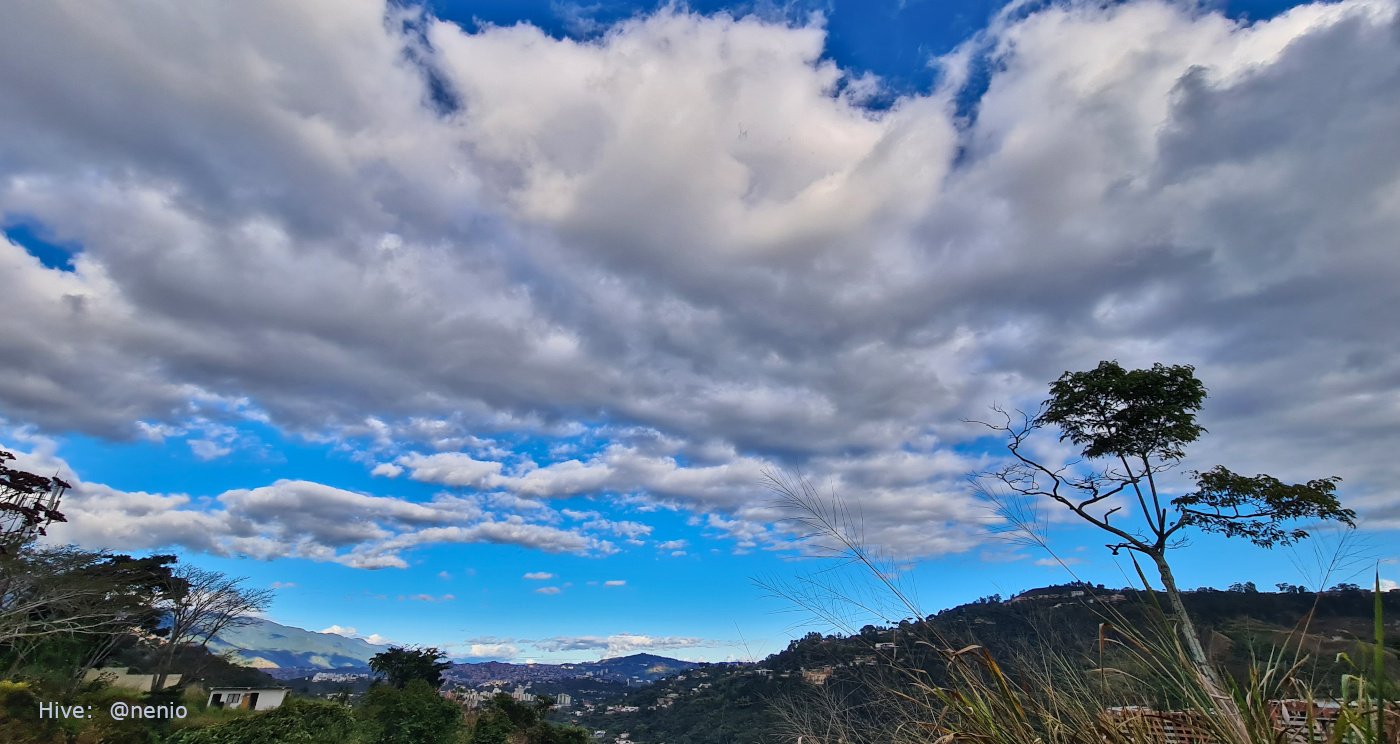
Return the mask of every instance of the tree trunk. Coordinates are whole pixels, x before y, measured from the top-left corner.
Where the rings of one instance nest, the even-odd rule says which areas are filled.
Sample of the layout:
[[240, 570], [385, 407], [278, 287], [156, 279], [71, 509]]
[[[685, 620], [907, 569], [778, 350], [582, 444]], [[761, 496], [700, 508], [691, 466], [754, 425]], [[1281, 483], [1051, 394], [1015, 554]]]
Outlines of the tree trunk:
[[178, 650], [173, 640], [170, 643], [170, 650], [165, 654], [165, 658], [159, 665], [152, 683], [152, 692], [157, 692], [163, 689], [168, 678], [169, 673], [174, 664], [174, 660]]
[[1215, 703], [1217, 713], [1229, 728], [1233, 729], [1241, 742], [1248, 741], [1248, 734], [1241, 714], [1232, 695], [1225, 689], [1216, 670], [1212, 665], [1200, 641], [1199, 634], [1186, 610], [1172, 572], [1164, 556], [1153, 555], [1154, 560], [1174, 614], [1178, 620], [1178, 626], [1188, 655], [1206, 692]]

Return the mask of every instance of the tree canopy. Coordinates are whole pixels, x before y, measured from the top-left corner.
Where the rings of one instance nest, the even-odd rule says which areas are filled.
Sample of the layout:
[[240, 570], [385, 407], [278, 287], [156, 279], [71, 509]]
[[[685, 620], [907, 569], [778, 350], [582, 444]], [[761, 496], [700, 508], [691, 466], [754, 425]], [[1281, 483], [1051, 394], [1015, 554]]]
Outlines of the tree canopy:
[[442, 672], [451, 667], [451, 662], [446, 661], [446, 654], [434, 647], [391, 647], [371, 658], [369, 665], [374, 672], [385, 677], [388, 683], [394, 687], [402, 689], [412, 680], [422, 680], [436, 689], [442, 685]]

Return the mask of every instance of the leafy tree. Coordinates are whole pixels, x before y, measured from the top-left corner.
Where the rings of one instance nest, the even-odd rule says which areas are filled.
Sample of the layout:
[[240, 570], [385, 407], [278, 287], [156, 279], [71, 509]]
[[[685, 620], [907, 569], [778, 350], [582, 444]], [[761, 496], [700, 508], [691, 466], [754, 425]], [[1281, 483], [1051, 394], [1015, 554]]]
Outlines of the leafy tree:
[[461, 728], [461, 712], [456, 704], [439, 696], [435, 687], [424, 679], [411, 679], [401, 688], [388, 685], [375, 685], [367, 694], [359, 713], [365, 725], [366, 741], [371, 744], [446, 744], [455, 740]]
[[387, 678], [388, 683], [397, 688], [403, 688], [412, 680], [422, 680], [436, 689], [442, 685], [442, 672], [450, 668], [452, 663], [446, 660], [446, 654], [434, 647], [423, 648], [415, 647], [409, 648], [392, 646], [386, 651], [378, 654], [371, 658], [369, 665], [374, 672]]
[[[1306, 539], [1308, 532], [1293, 525], [1301, 520], [1336, 520], [1352, 526], [1355, 513], [1342, 507], [1335, 496], [1335, 476], [1289, 486], [1268, 475], [1242, 476], [1219, 466], [1205, 472], [1193, 472], [1196, 490], [1172, 498], [1160, 491], [1157, 476], [1179, 465], [1186, 447], [1206, 431], [1195, 419], [1208, 393], [1190, 365], [1155, 365], [1150, 369], [1126, 370], [1116, 362], [1104, 361], [1093, 371], [1067, 372], [1050, 385], [1050, 394], [1035, 415], [1022, 415], [1019, 422], [997, 407], [1003, 421], [984, 424], [1006, 436], [1012, 460], [1001, 469], [981, 474], [980, 483], [1014, 525], [1029, 526], [1034, 540], [1037, 533], [1028, 513], [1040, 499], [1052, 500], [1113, 537], [1108, 547], [1115, 555], [1124, 550], [1149, 558], [1157, 569], [1190, 657], [1209, 688], [1226, 705], [1224, 691], [1182, 602], [1167, 556], [1168, 550], [1181, 544], [1182, 531], [1188, 528], [1246, 538], [1265, 549]], [[1103, 463], [1090, 469], [1079, 463], [1045, 464], [1026, 452], [1031, 434], [1044, 427], [1058, 427], [1061, 440], [1077, 445], [1084, 460]], [[1137, 507], [1129, 512], [1110, 501], [1121, 494]]]
[[175, 569], [164, 586], [159, 606], [166, 619], [167, 642], [153, 689], [162, 690], [174, 659], [185, 646], [194, 645], [203, 648], [223, 630], [252, 622], [251, 615], [268, 607], [274, 594], [269, 590], [253, 589], [243, 586], [245, 579], [186, 565]]

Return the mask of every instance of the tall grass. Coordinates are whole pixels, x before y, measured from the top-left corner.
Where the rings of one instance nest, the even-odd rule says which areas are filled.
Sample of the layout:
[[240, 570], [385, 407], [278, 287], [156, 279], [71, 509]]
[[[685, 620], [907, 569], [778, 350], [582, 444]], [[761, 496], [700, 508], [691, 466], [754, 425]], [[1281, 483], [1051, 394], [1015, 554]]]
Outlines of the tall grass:
[[889, 665], [884, 675], [867, 681], [867, 693], [856, 701], [830, 688], [817, 688], [803, 699], [789, 699], [774, 707], [784, 727], [779, 736], [803, 744], [955, 744], [1165, 744], [1400, 744], [1394, 684], [1386, 677], [1384, 633], [1379, 577], [1376, 581], [1374, 637], [1361, 664], [1354, 664], [1342, 681], [1340, 699], [1318, 694], [1306, 671], [1316, 661], [1306, 652], [1311, 612], [1283, 645], [1254, 660], [1242, 679], [1219, 671], [1227, 686], [1228, 702], [1213, 693], [1189, 658], [1170, 617], [1156, 603], [1152, 591], [1132, 620], [1109, 603], [1093, 603], [1101, 621], [1093, 655], [1042, 647], [999, 660], [983, 645], [951, 643], [922, 613], [894, 562], [877, 556], [861, 539], [859, 516], [834, 497], [824, 499], [803, 479], [770, 475], [770, 486], [807, 532], [804, 536], [842, 564], [865, 574], [865, 584], [827, 569], [794, 580], [768, 579], [759, 584], [851, 635], [854, 617], [913, 614], [914, 622], [895, 634], [912, 640], [938, 660], [938, 677], [911, 665]]

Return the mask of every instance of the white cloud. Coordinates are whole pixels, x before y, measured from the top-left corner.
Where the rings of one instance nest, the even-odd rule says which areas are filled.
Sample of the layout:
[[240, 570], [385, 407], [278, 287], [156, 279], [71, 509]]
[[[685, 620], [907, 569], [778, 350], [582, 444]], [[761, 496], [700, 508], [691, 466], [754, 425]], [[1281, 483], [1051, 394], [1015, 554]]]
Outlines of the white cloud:
[[535, 593], [550, 595], [562, 593], [562, 589], [555, 586], [546, 586], [534, 590]]
[[555, 578], [555, 574], [546, 572], [529, 572], [524, 574], [523, 578], [529, 580], [546, 580]]
[[369, 569], [408, 567], [402, 553], [420, 546], [443, 543], [482, 543], [515, 545], [551, 553], [608, 554], [617, 551], [610, 541], [587, 534], [581, 526], [568, 530], [526, 521], [521, 515], [486, 512], [477, 500], [443, 494], [425, 503], [359, 493], [310, 482], [282, 480], [260, 488], [230, 490], [213, 499], [194, 499], [187, 495], [127, 492], [83, 481], [54, 451], [53, 442], [44, 442], [29, 452], [17, 451], [17, 465], [38, 472], [56, 472], [73, 485], [62, 503], [67, 521], [50, 527], [48, 539], [104, 549], [137, 550], [176, 546], [223, 556], [247, 556], [262, 559], [297, 557]]
[[401, 474], [405, 470], [401, 466], [390, 463], [378, 463], [371, 471], [371, 476], [381, 476], [390, 478], [394, 478]]
[[[360, 438], [376, 448], [372, 473], [512, 495], [520, 513], [491, 519], [480, 501], [419, 504], [288, 481], [202, 501], [190, 496], [75, 488], [73, 538], [115, 546], [178, 545], [219, 554], [296, 555], [369, 567], [403, 565], [402, 551], [427, 542], [503, 542], [566, 552], [610, 552], [607, 539], [525, 518], [526, 501], [612, 493], [636, 505], [685, 508], [742, 551], [787, 544], [759, 478], [768, 466], [797, 466], [859, 503], [870, 539], [905, 554], [939, 554], [973, 548], [982, 514], [961, 479], [982, 463], [950, 452], [977, 433], [960, 422], [993, 401], [1033, 402], [1059, 373], [1109, 359], [1194, 363], [1211, 391], [1203, 451], [1236, 469], [1295, 480], [1337, 473], [1370, 526], [1400, 526], [1400, 511], [1385, 489], [1400, 473], [1384, 446], [1400, 420], [1392, 383], [1400, 366], [1394, 237], [1400, 227], [1400, 100], [1395, 0], [1353, 0], [1304, 6], [1251, 25], [1186, 5], [1143, 0], [1107, 5], [1059, 4], [1001, 16], [983, 36], [940, 61], [948, 85], [877, 112], [861, 107], [862, 83], [824, 59], [824, 30], [666, 9], [629, 19], [587, 44], [521, 25], [468, 31], [377, 0], [344, 0], [330, 14], [314, 6], [255, 0], [220, 6], [8, 4], [0, 14], [0, 213], [32, 219], [82, 249], [71, 273], [44, 268], [18, 245], [0, 239], [0, 412], [45, 430], [158, 440], [181, 435], [198, 458], [228, 457], [245, 444], [220, 432], [214, 420], [262, 420], [292, 433]], [[493, 432], [575, 434], [599, 417], [620, 423], [603, 449], [553, 447], [554, 463], [528, 463], [502, 449]], [[441, 116], [412, 58], [426, 60], [463, 106]], [[974, 109], [958, 111], [959, 87], [981, 65], [993, 71]]]
[[624, 586], [627, 582], [624, 580], [609, 580], [604, 582], [604, 587], [617, 587]]
[[471, 644], [465, 653], [461, 654], [461, 658], [476, 660], [510, 661], [519, 656], [520, 648], [506, 643], [494, 643], [490, 644]]
[[678, 539], [662, 542], [657, 544], [657, 549], [662, 551], [683, 549], [689, 545], [688, 541], [684, 539]]
[[288, 582], [274, 581], [269, 586], [276, 591], [278, 589], [293, 588], [298, 586], [298, 584], [293, 582]]
[[410, 477], [415, 480], [434, 482], [456, 486], [481, 486], [489, 482], [489, 478], [501, 472], [501, 463], [476, 460], [469, 455], [461, 453], [440, 453], [428, 456], [413, 454], [399, 458], [398, 464], [410, 469]]
[[421, 601], [435, 603], [454, 600], [455, 596], [451, 594], [445, 594], [438, 597], [434, 597], [428, 594], [418, 594], [416, 595], [410, 595], [408, 599], [417, 601]]
[[214, 460], [229, 454], [232, 450], [231, 448], [219, 445], [209, 440], [189, 440], [187, 443], [195, 456], [199, 459], [205, 461]]

